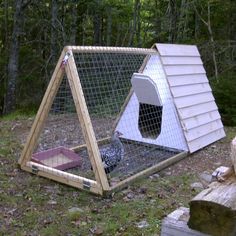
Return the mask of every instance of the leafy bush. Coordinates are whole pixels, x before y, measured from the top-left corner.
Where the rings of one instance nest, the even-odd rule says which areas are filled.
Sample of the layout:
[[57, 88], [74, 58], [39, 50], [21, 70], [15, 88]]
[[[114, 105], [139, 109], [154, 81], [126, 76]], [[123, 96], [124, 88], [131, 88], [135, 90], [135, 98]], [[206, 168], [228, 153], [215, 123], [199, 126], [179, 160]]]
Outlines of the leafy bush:
[[214, 79], [210, 80], [210, 81], [216, 101], [217, 105], [221, 114], [224, 125], [231, 126], [236, 126], [236, 73], [230, 72], [221, 75], [217, 81]]

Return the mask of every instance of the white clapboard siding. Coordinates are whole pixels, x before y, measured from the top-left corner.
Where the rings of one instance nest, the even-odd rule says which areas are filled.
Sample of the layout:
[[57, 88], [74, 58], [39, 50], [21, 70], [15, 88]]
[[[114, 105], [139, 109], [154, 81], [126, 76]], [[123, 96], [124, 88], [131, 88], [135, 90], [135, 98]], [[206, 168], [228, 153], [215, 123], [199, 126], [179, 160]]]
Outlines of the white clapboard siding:
[[190, 152], [193, 152], [208, 145], [213, 142], [216, 141], [225, 136], [225, 134], [216, 103], [211, 90], [198, 50], [196, 46], [175, 45], [161, 44], [156, 44], [156, 47], [160, 55], [162, 63], [170, 89], [179, 117], [187, 143]]
[[195, 74], [199, 74], [206, 73], [206, 72], [202, 65], [168, 65], [166, 66], [165, 67], [165, 71], [167, 76], [172, 75], [180, 75]]
[[191, 84], [195, 84], [208, 82], [208, 80], [206, 75], [205, 73], [203, 74], [199, 74], [181, 75], [176, 75], [168, 76], [168, 79], [170, 86], [181, 86]]
[[218, 110], [217, 110], [206, 113], [200, 114], [200, 115], [188, 118], [189, 119], [182, 120], [183, 127], [185, 130], [189, 130], [200, 126], [211, 122], [217, 120], [219, 120], [221, 118], [219, 113]]
[[162, 57], [162, 60], [163, 64], [168, 65], [202, 65], [202, 61], [200, 57], [180, 57], [168, 56], [164, 56], [166, 57]]
[[184, 119], [192, 117], [206, 113], [217, 110], [218, 109], [214, 101], [209, 102], [200, 104], [199, 104], [189, 107], [178, 109], [181, 119], [184, 120]]
[[210, 85], [209, 87], [209, 83], [204, 83], [200, 84], [194, 84], [182, 86], [173, 87], [172, 90], [173, 95], [175, 98], [182, 97], [187, 97], [185, 96], [196, 94], [210, 92], [212, 91]]
[[195, 94], [187, 96], [181, 97], [176, 98], [175, 101], [177, 107], [179, 108], [183, 108], [195, 105], [212, 101], [214, 101], [214, 96], [213, 98], [212, 92], [207, 92], [205, 93]]
[[190, 129], [187, 131], [185, 136], [188, 142], [191, 141], [195, 140], [200, 137], [203, 136], [207, 135], [210, 131], [211, 132], [218, 130], [219, 128], [223, 128], [222, 122], [219, 118], [218, 120], [212, 121], [209, 123]]
[[221, 128], [213, 132], [207, 134], [207, 135], [199, 137], [198, 139], [191, 141], [188, 142], [189, 151], [192, 153], [214, 142], [224, 137], [225, 137], [225, 133], [223, 128]]
[[196, 46], [194, 45], [185, 45], [167, 44], [159, 44], [159, 42], [156, 46], [161, 56], [181, 56], [179, 57], [186, 56], [200, 56], [199, 52]]

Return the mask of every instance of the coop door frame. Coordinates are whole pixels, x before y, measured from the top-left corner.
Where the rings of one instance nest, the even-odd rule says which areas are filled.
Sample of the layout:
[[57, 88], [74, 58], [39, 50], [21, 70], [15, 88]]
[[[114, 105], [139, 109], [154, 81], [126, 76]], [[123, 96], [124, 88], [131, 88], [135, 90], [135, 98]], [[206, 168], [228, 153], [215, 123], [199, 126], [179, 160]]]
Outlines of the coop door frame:
[[[147, 55], [146, 59], [142, 67], [144, 67], [149, 55], [158, 53], [156, 49], [129, 48], [105, 47], [94, 47], [66, 46], [63, 50], [58, 61], [38, 111], [35, 118], [20, 158], [18, 162], [21, 168], [22, 169], [31, 173], [54, 180], [61, 183], [102, 195], [107, 192], [111, 191], [115, 191], [126, 186], [131, 182], [142, 176], [149, 175], [166, 167], [184, 158], [187, 154], [187, 152], [182, 152], [164, 161], [146, 169], [123, 180], [114, 186], [110, 186], [102, 162], [98, 146], [98, 143], [102, 143], [108, 139], [96, 140], [88, 110], [74, 59], [73, 52], [98, 52], [121, 53], [141, 53]], [[85, 141], [84, 145], [71, 148], [71, 150], [77, 150], [86, 146], [88, 151], [89, 157], [95, 176], [95, 180], [64, 172], [51, 167], [36, 163], [31, 161], [32, 156], [44, 124], [47, 118], [53, 102], [65, 73], [66, 73], [69, 84], [75, 105], [77, 114]], [[121, 116], [133, 92], [131, 89], [124, 104], [121, 108], [121, 111], [116, 120], [114, 126], [115, 127]]]

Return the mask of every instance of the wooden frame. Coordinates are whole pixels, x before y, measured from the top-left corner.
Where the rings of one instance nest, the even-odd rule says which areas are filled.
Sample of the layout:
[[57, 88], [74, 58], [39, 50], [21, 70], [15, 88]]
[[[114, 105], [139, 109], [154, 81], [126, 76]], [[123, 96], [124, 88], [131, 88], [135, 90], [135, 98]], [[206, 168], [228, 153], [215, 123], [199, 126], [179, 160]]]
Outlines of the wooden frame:
[[[71, 186], [89, 191], [101, 195], [108, 192], [117, 190], [125, 186], [132, 181], [142, 176], [151, 174], [170, 165], [186, 156], [186, 151], [172, 157], [167, 160], [140, 172], [120, 182], [115, 186], [110, 186], [105, 172], [103, 166], [99, 151], [98, 144], [107, 142], [110, 138], [96, 140], [82, 88], [74, 59], [73, 52], [98, 52], [121, 53], [144, 54], [151, 55], [157, 53], [156, 49], [125, 48], [101, 47], [86, 47], [67, 46], [63, 50], [57, 64], [37, 114], [20, 158], [18, 162], [23, 170], [66, 184]], [[88, 153], [95, 177], [95, 180], [93, 180], [65, 172], [31, 161], [32, 155], [41, 131], [45, 122], [54, 99], [56, 95], [65, 73], [66, 73], [76, 109], [77, 114], [81, 127], [85, 143], [85, 144], [70, 149], [73, 150], [79, 150], [85, 148], [87, 148]], [[131, 90], [115, 122], [116, 125], [125, 108], [132, 93]], [[147, 56], [140, 70], [142, 70], [149, 56]]]

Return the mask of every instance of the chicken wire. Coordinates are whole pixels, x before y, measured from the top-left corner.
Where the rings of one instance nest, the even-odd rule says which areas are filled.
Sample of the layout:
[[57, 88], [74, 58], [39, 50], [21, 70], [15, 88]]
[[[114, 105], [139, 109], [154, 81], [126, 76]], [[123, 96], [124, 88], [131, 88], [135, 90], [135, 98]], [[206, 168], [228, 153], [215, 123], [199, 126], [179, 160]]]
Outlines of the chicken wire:
[[[155, 144], [155, 141], [162, 131], [163, 122], [162, 117], [163, 108], [146, 104], [142, 104], [136, 103], [136, 105], [127, 109], [130, 100], [134, 94], [131, 90], [131, 78], [134, 72], [143, 72], [145, 63], [152, 56], [147, 53], [128, 53], [100, 52], [74, 52], [73, 54], [84, 96], [89, 113], [96, 139], [97, 139], [100, 152], [111, 145], [111, 141], [109, 140], [100, 144], [99, 140], [112, 137], [115, 129], [119, 129], [119, 122], [122, 117], [124, 112], [131, 114], [129, 119], [125, 118], [125, 124], [126, 134], [129, 133], [139, 132], [142, 137], [141, 141], [130, 138], [120, 137], [124, 150], [124, 158], [118, 162], [116, 167], [108, 174], [110, 179], [122, 180], [128, 177], [152, 166], [175, 155], [182, 151], [177, 149]], [[80, 123], [77, 116], [73, 99], [67, 76], [65, 75], [54, 100], [49, 114], [35, 151], [37, 153], [59, 147], [73, 148], [77, 146], [85, 144]], [[84, 147], [77, 150], [77, 154], [82, 158], [82, 166], [67, 169], [63, 171], [77, 175], [95, 179], [88, 156], [86, 145]], [[155, 64], [155, 73], [159, 73], [163, 75], [163, 71]], [[170, 143], [177, 138], [172, 135], [169, 135]], [[163, 94], [170, 92], [164, 90]], [[56, 158], [55, 162], [60, 162]], [[171, 126], [168, 132], [171, 132]], [[146, 142], [147, 138], [150, 142]]]

